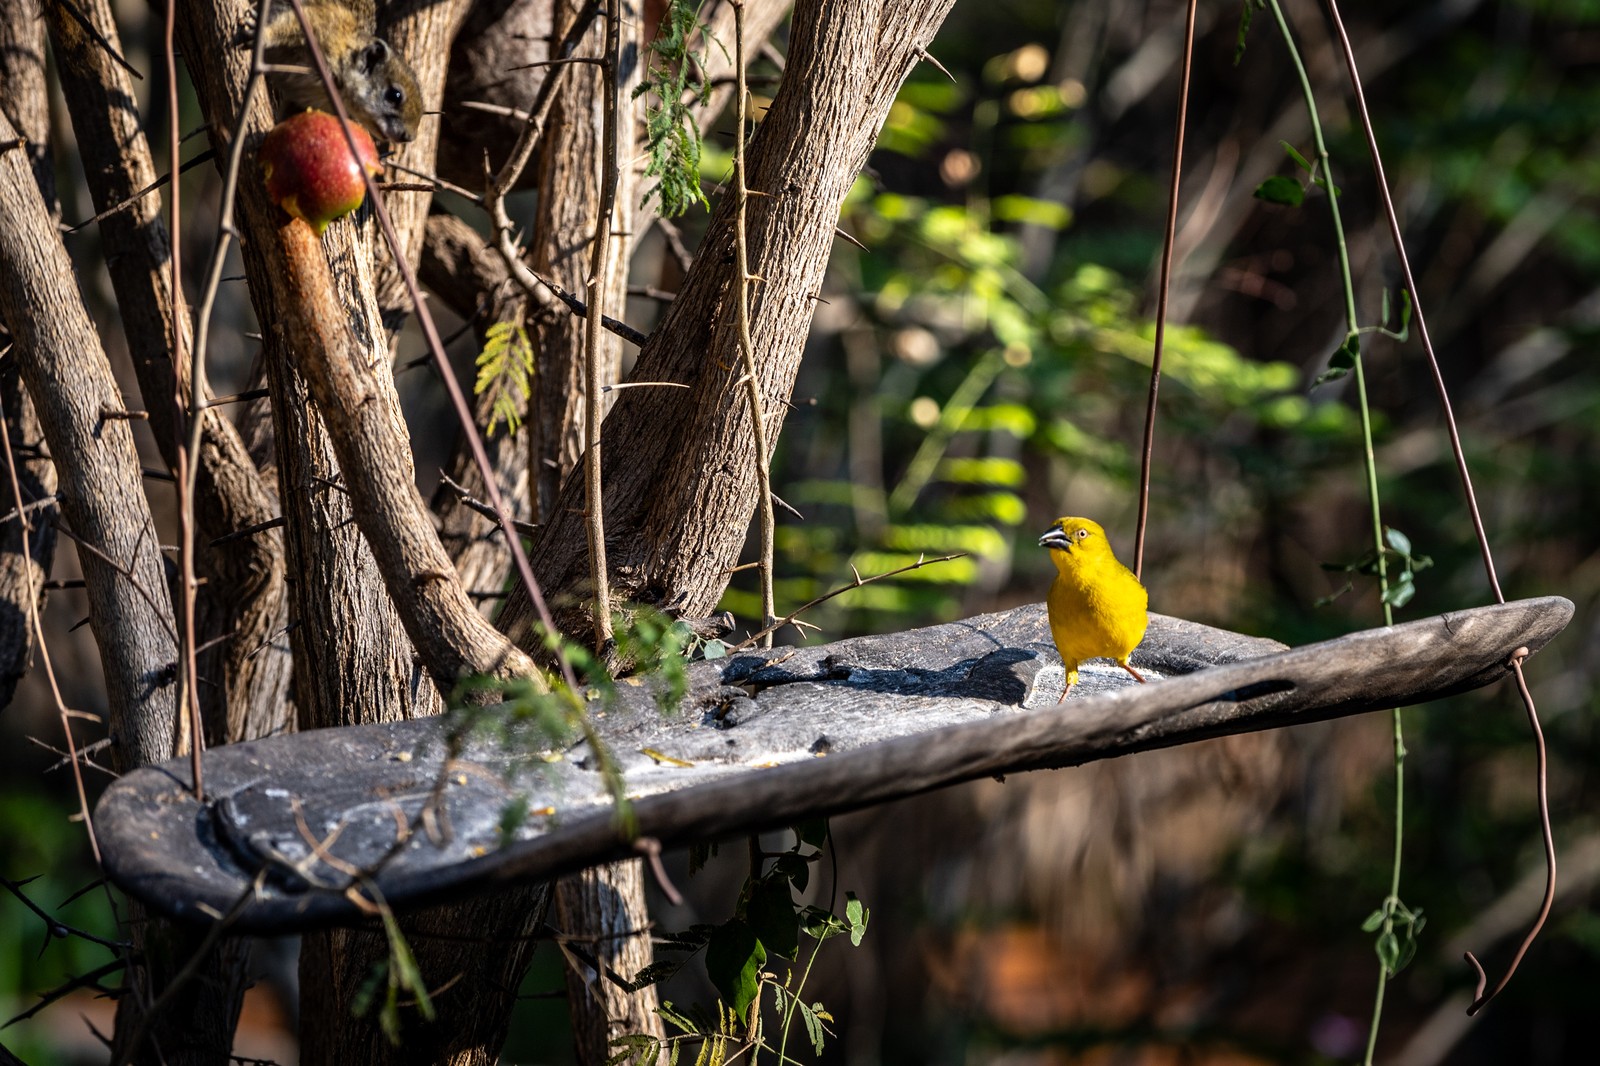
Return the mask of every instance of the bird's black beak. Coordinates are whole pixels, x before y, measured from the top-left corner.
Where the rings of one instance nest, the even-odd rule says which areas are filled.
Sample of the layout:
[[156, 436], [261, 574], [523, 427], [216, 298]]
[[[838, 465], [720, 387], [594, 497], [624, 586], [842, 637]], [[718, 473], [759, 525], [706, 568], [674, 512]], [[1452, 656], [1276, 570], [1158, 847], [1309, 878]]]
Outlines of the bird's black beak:
[[1058, 526], [1052, 528], [1039, 538], [1038, 545], [1043, 547], [1067, 551], [1071, 550], [1071, 542], [1064, 530]]

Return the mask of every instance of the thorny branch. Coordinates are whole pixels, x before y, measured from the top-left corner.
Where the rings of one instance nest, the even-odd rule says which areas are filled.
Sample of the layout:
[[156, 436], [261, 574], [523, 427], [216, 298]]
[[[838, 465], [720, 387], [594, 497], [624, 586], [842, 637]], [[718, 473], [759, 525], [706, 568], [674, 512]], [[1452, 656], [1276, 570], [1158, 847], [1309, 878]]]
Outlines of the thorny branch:
[[[76, 742], [71, 729], [70, 714], [62, 694], [39, 617], [38, 604], [39, 591], [33, 586], [33, 571], [30, 558], [24, 560], [23, 571], [27, 587], [23, 592], [28, 606], [29, 620], [57, 711], [71, 763], [81, 818], [85, 828], [96, 865], [100, 864], [100, 853], [90, 814]], [[3, 403], [0, 403], [0, 440], [13, 499], [18, 503], [18, 516], [23, 526], [23, 535], [20, 542], [23, 555], [30, 555], [32, 525], [28, 516], [28, 508], [23, 506], [20, 484]]]
[[[179, 681], [177, 707], [179, 724], [186, 722], [194, 792], [197, 801], [203, 800], [202, 754], [204, 734], [198, 687], [196, 620], [195, 517], [194, 497], [201, 425], [199, 411], [203, 388], [199, 377], [203, 371], [198, 344], [193, 344], [191, 428], [190, 442], [177, 441], [175, 478], [178, 486], [179, 564], [181, 583], [179, 630]], [[181, 379], [175, 370], [183, 363], [185, 339], [182, 273], [181, 182], [173, 181], [169, 194], [170, 216], [169, 284], [172, 320], [170, 328], [175, 383]], [[181, 163], [181, 117], [175, 43], [177, 0], [166, 0], [163, 51], [167, 77], [167, 104], [169, 131], [170, 173], [178, 174]], [[179, 394], [172, 400], [182, 408], [185, 399]], [[181, 752], [183, 728], [180, 724], [178, 748]]]
[[[493, 474], [493, 468], [467, 402], [445, 352], [434, 320], [421, 291], [372, 176], [362, 167], [361, 174], [365, 188], [366, 202], [370, 203], [404, 283], [428, 347], [459, 420], [499, 522], [504, 531], [519, 573], [547, 633], [553, 637], [557, 633], [554, 621]], [[328, 63], [312, 33], [301, 0], [290, 0], [315, 64], [340, 121], [351, 157], [360, 158], [348, 114], [336, 89]], [[564, 682], [574, 692], [578, 691], [577, 681], [569, 660], [557, 649], [557, 658]]]
[[863, 578], [857, 572], [852, 583], [836, 588], [813, 599], [789, 614], [750, 636], [728, 650], [737, 651], [750, 647], [758, 640], [769, 638], [771, 634], [796, 621], [799, 615], [848, 591], [930, 565], [965, 557], [967, 553], [959, 552], [930, 559], [920, 554], [916, 562], [889, 571]]
[[734, 159], [734, 189], [736, 197], [735, 240], [739, 343], [754, 442], [757, 483], [757, 504], [760, 533], [760, 580], [764, 647], [771, 647], [775, 604], [773, 582], [775, 526], [775, 515], [770, 482], [770, 456], [761, 383], [754, 355], [750, 324], [750, 284], [758, 280], [749, 273], [747, 237], [747, 210], [751, 193], [746, 184], [747, 97], [744, 30], [745, 24], [744, 0], [731, 0], [735, 22], [735, 54], [737, 114]]

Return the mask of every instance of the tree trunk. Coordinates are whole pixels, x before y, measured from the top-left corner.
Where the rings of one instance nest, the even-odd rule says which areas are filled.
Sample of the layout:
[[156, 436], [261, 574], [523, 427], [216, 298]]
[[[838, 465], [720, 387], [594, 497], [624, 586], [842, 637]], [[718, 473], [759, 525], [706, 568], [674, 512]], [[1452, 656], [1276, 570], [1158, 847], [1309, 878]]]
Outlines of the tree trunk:
[[[197, 644], [218, 643], [200, 657], [200, 692], [208, 745], [271, 735], [287, 727], [288, 656], [263, 648], [286, 622], [282, 536], [274, 529], [208, 548], [210, 542], [275, 518], [275, 503], [264, 487], [236, 429], [220, 409], [205, 412], [195, 497], [197, 573], [205, 579], [197, 594]], [[171, 245], [158, 197], [145, 196], [98, 223], [126, 337], [154, 439], [169, 469], [176, 473], [179, 443], [188, 446], [192, 334], [187, 308], [177, 315], [183, 345], [176, 344], [170, 274]], [[73, 14], [61, 5], [50, 5], [48, 18], [61, 81], [97, 212], [120, 205], [156, 181], [156, 172], [139, 115], [125, 105], [136, 93], [130, 73], [112, 59], [106, 46], [90, 38], [79, 18], [90, 24], [111, 49], [122, 50], [108, 0], [81, 0]], [[172, 353], [180, 349], [186, 356], [175, 368]]]
[[[49, 575], [56, 544], [55, 520], [60, 508], [46, 500], [56, 494], [56, 473], [44, 449], [36, 413], [13, 360], [0, 365], [0, 400], [22, 500], [15, 497], [9, 476], [0, 479], [0, 514], [31, 505], [26, 523], [13, 516], [0, 529], [0, 710], [9, 705], [17, 685], [28, 670], [34, 649], [33, 612], [44, 611], [46, 596], [41, 585]], [[26, 151], [42, 199], [53, 218], [57, 211], [53, 171], [49, 154], [49, 100], [45, 77], [44, 32], [36, 0], [0, 0], [0, 110], [27, 143], [13, 150]]]
[[[13, 331], [14, 360], [36, 405], [47, 446], [62, 478], [62, 509], [77, 545], [90, 603], [90, 620], [105, 669], [114, 767], [120, 771], [170, 758], [177, 750], [175, 695], [177, 636], [165, 570], [128, 421], [106, 415], [125, 406], [98, 336], [79, 295], [76, 274], [23, 152], [0, 150], [0, 316]], [[128, 993], [119, 1005], [118, 1053], [138, 1055], [139, 1061], [218, 1062], [226, 1057], [237, 995], [233, 986], [193, 982], [184, 989], [188, 1002], [175, 1003], [157, 1019], [147, 1013], [176, 970], [192, 955], [193, 938], [164, 923], [134, 922], [134, 949], [140, 962], [128, 971]], [[15, 138], [15, 129], [0, 115], [0, 145]]]
[[[648, 603], [688, 617], [708, 615], [725, 587], [756, 505], [754, 455], [749, 413], [740, 381], [733, 250], [734, 198], [722, 197], [692, 271], [634, 367], [632, 381], [679, 382], [690, 387], [627, 389], [607, 417], [604, 473], [605, 523], [615, 599]], [[785, 78], [748, 151], [750, 198], [748, 224], [751, 273], [764, 280], [752, 287], [751, 329], [770, 440], [777, 438], [835, 233], [838, 212], [877, 135], [895, 93], [954, 0], [918, 0], [913, 3], [829, 5], [814, 0], [796, 6]], [[541, 528], [532, 561], [544, 588], [568, 593], [554, 606], [563, 632], [583, 632], [588, 563], [583, 530], [582, 480], [569, 477], [548, 524]], [[525, 648], [531, 640], [532, 606], [522, 589], [514, 589], [501, 624]]]

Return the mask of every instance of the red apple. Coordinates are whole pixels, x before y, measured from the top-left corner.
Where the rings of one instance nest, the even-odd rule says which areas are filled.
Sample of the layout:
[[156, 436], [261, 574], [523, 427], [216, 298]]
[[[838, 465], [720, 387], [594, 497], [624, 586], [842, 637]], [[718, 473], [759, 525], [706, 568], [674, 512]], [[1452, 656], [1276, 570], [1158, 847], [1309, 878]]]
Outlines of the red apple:
[[333, 115], [319, 110], [307, 110], [278, 123], [265, 137], [258, 152], [269, 195], [285, 212], [308, 223], [320, 235], [330, 222], [355, 210], [363, 201], [365, 188], [361, 173], [362, 167], [375, 176], [381, 169], [375, 147], [367, 131], [352, 123], [351, 131], [361, 159], [352, 158], [340, 121]]

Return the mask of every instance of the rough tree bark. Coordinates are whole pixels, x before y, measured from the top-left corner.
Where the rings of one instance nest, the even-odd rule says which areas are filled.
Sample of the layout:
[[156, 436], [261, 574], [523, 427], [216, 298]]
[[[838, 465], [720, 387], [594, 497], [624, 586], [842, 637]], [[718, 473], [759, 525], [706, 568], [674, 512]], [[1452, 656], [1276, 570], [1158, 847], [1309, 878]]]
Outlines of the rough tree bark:
[[[234, 427], [221, 410], [205, 412], [196, 489], [197, 569], [204, 581], [197, 595], [198, 643], [218, 642], [200, 657], [200, 692], [208, 745], [275, 734], [287, 727], [288, 656], [262, 649], [286, 621], [282, 538], [275, 529], [208, 548], [208, 542], [269, 522], [277, 511]], [[168, 469], [176, 472], [178, 447], [188, 436], [187, 398], [191, 391], [189, 359], [174, 368], [173, 299], [169, 284], [170, 238], [161, 216], [161, 197], [145, 196], [98, 223], [124, 331], [154, 438]], [[60, 78], [97, 212], [122, 204], [155, 181], [157, 174], [138, 112], [128, 104], [136, 97], [131, 75], [84, 30], [84, 21], [120, 53], [119, 37], [108, 0], [80, 0], [75, 15], [61, 5], [50, 5], [48, 19]], [[178, 314], [184, 352], [194, 343], [186, 306]]]
[[[49, 101], [45, 79], [44, 32], [36, 0], [0, 0], [0, 109], [26, 143], [14, 149], [26, 153], [42, 198], [53, 218], [58, 210], [48, 150]], [[35, 645], [28, 600], [42, 613], [46, 598], [42, 584], [49, 574], [56, 545], [55, 519], [60, 509], [51, 502], [29, 511], [30, 534], [15, 517], [0, 526], [0, 709], [9, 705], [17, 685], [28, 668]], [[37, 415], [13, 360], [0, 365], [0, 397], [23, 500], [15, 499], [9, 477], [0, 480], [0, 513], [9, 514], [17, 507], [40, 503], [56, 494], [56, 471], [45, 454]], [[0, 349], [9, 343], [9, 336], [0, 336]], [[0, 333], [8, 333], [2, 316]]]
[[[602, 72], [597, 65], [584, 62], [564, 71], [534, 166], [540, 205], [528, 244], [528, 259], [533, 269], [571, 293], [584, 294], [588, 280], [588, 266], [600, 196]], [[535, 384], [528, 408], [527, 441], [534, 484], [535, 523], [548, 522], [563, 479], [577, 465], [582, 453], [585, 430], [584, 321], [558, 306], [548, 308], [537, 325]], [[619, 177], [612, 234], [619, 235], [606, 284], [605, 305], [614, 317], [622, 317], [638, 187], [638, 168], [628, 164], [639, 156], [639, 108], [628, 104], [640, 79], [641, 25], [635, 4], [623, 4], [622, 68], [619, 72]], [[617, 380], [623, 343], [615, 334], [603, 333], [602, 375], [608, 383]], [[555, 0], [556, 37], [564, 34], [585, 3], [580, 0]], [[575, 55], [600, 56], [603, 18], [597, 18]]]
[[[390, 158], [394, 164], [425, 174], [432, 172], [441, 136], [443, 116], [435, 113], [442, 98], [452, 42], [470, 6], [470, 0], [446, 0], [433, 4], [388, 4], [379, 11], [378, 33], [399, 53], [408, 57], [419, 79], [425, 110], [424, 119], [413, 141], [397, 147]], [[432, 197], [430, 192], [391, 191], [384, 199], [402, 247], [413, 270], [418, 266]], [[386, 323], [394, 331], [411, 309], [402, 276], [380, 240], [376, 253], [379, 261], [377, 288], [379, 304]], [[397, 176], [402, 181], [421, 181], [401, 171]]]
[[[0, 150], [0, 315], [14, 333], [14, 355], [29, 393], [34, 397], [46, 441], [61, 478], [61, 504], [77, 545], [90, 603], [90, 621], [104, 665], [113, 765], [119, 772], [171, 757], [176, 751], [175, 693], [177, 637], [163, 562], [128, 421], [105, 416], [125, 407], [101, 343], [79, 293], [75, 271], [23, 152]], [[133, 935], [138, 962], [128, 970], [128, 992], [119, 1005], [119, 1050], [128, 1052], [140, 1031], [157, 1041], [167, 1062], [213, 1062], [227, 1053], [236, 996], [234, 987], [191, 984], [165, 1017], [185, 1019], [186, 1026], [142, 1030], [138, 1022], [178, 968], [193, 954], [193, 939], [162, 923], [134, 922]], [[0, 116], [0, 145], [15, 139], [14, 127]]]
[[[429, 217], [420, 269], [422, 283], [459, 316], [474, 323], [474, 333], [480, 351], [486, 341], [488, 328], [498, 322], [525, 322], [530, 301], [523, 289], [512, 279], [502, 259], [469, 224], [451, 215], [440, 214]], [[482, 597], [481, 609], [491, 616], [498, 610], [511, 564], [510, 551], [495, 520], [470, 507], [442, 480], [431, 504], [439, 519], [440, 536], [467, 590]], [[484, 441], [493, 473], [515, 520], [528, 521], [531, 511], [527, 479], [528, 447], [502, 425]], [[480, 503], [487, 498], [483, 477], [468, 449], [457, 447], [447, 474], [469, 496]], [[487, 427], [496, 398], [490, 390], [475, 397], [475, 424]]]
[[[98, 336], [80, 297], [74, 269], [22, 151], [0, 151], [0, 315], [13, 333], [13, 355], [36, 406], [49, 449], [62, 479], [62, 508], [80, 553], [91, 610], [90, 621], [104, 663], [116, 768], [127, 769], [172, 757], [176, 738], [174, 710], [175, 629], [158, 541], [143, 487], [140, 467], [127, 421], [103, 416], [125, 406]], [[0, 116], [0, 145], [16, 140], [16, 131]]]
[[[649, 603], [686, 616], [703, 616], [713, 609], [742, 546], [755, 503], [754, 454], [748, 408], [740, 391], [734, 299], [733, 202], [725, 196], [717, 207], [694, 268], [635, 365], [632, 380], [683, 382], [689, 389], [641, 388], [624, 391], [606, 421], [605, 522], [614, 598]], [[771, 440], [777, 437], [832, 243], [840, 206], [877, 135], [894, 95], [954, 0], [828, 5], [813, 1], [796, 5], [785, 77], [748, 151], [750, 188], [763, 194], [749, 201], [750, 272], [765, 280], [753, 287], [750, 321]], [[541, 528], [532, 561], [544, 587], [572, 594], [554, 605], [562, 630], [581, 632], [587, 560], [582, 523], [582, 484], [569, 477], [549, 523]], [[524, 592], [514, 589], [501, 624], [526, 648], [532, 608]]]
[[[483, 672], [517, 656], [474, 610], [461, 610], [456, 572], [419, 556], [439, 549], [430, 522], [419, 512], [371, 274], [371, 252], [348, 221], [333, 226], [324, 245], [344, 302], [343, 313], [327, 309], [325, 286], [290, 264], [275, 234], [281, 215], [267, 202], [253, 157], [247, 154], [240, 185], [240, 212], [247, 234], [245, 253], [258, 318], [269, 326], [267, 362], [292, 573], [303, 577], [296, 588], [296, 677], [302, 726], [378, 720], [437, 709], [436, 686], [414, 669], [402, 626], [410, 627], [426, 669], [442, 682], [455, 671]], [[310, 937], [303, 943], [301, 963], [303, 1061], [490, 1061], [503, 1039], [518, 976], [531, 946], [527, 934], [542, 917], [539, 891], [530, 888], [497, 900], [437, 910], [402, 923], [431, 987], [449, 989], [435, 999], [436, 1022], [411, 1025], [400, 1047], [389, 1045], [373, 1018], [351, 1019], [348, 1004], [385, 950], [382, 940], [354, 932]], [[225, 141], [244, 95], [244, 57], [218, 46], [236, 31], [227, 15], [190, 2], [184, 11], [185, 47], [216, 140]], [[318, 397], [338, 408], [320, 412], [305, 400], [304, 383], [290, 360], [317, 365]], [[346, 461], [362, 463], [341, 486], [323, 416]], [[245, 135], [253, 137], [267, 125], [265, 109], [258, 106]], [[391, 597], [417, 609], [396, 612]], [[373, 537], [361, 536], [351, 518]]]

